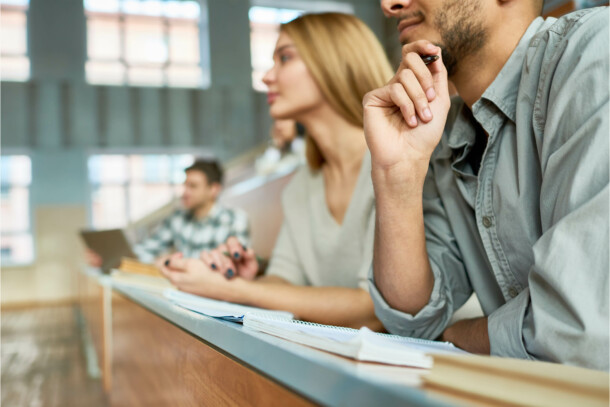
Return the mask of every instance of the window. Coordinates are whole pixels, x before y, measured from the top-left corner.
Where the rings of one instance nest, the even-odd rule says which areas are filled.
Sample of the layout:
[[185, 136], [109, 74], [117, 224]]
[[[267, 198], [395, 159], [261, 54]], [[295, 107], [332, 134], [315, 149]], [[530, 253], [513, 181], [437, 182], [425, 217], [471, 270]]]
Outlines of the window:
[[123, 227], [130, 223], [138, 220], [181, 196], [183, 183], [185, 178], [184, 169], [193, 163], [193, 156], [185, 154], [175, 155], [150, 154], [140, 155], [126, 155], [104, 154], [90, 156], [88, 161], [89, 179], [92, 189], [91, 223], [94, 228], [103, 229]]
[[209, 86], [209, 65], [207, 53], [202, 51], [202, 33], [207, 33], [207, 18], [200, 5], [206, 3], [199, 0], [84, 0], [84, 4], [87, 22], [87, 60], [85, 68], [87, 81], [94, 84], [184, 87], [195, 88]]
[[30, 215], [29, 188], [31, 181], [31, 159], [25, 155], [2, 155], [0, 159], [0, 208], [1, 218], [0, 229], [1, 239], [0, 252], [2, 265], [26, 264], [33, 262], [33, 241], [31, 232]]
[[[262, 81], [263, 76], [273, 65], [273, 53], [279, 33], [279, 28], [281, 24], [288, 22], [306, 12], [314, 12], [333, 11], [353, 14], [353, 6], [345, 3], [324, 2], [284, 1], [270, 1], [251, 1], [252, 6], [249, 11], [250, 28], [251, 32], [250, 40], [251, 44], [252, 84], [256, 91], [264, 92], [268, 89]], [[274, 4], [281, 4], [283, 8], [273, 7]]]
[[27, 48], [27, 12], [29, 0], [0, 0], [0, 53], [1, 63], [0, 76], [2, 81], [25, 81], [29, 79], [30, 75], [30, 63]]

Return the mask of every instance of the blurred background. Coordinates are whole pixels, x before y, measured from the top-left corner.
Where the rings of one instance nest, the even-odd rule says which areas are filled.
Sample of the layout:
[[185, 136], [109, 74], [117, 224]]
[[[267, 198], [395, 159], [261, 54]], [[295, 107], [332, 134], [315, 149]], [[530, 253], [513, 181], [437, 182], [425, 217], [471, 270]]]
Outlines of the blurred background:
[[[384, 19], [377, 0], [0, 0], [1, 112], [0, 196], [2, 340], [2, 403], [8, 405], [63, 405], [58, 395], [40, 396], [47, 367], [40, 365], [40, 341], [64, 340], [63, 348], [48, 348], [47, 362], [60, 354], [80, 359], [78, 345], [65, 345], [79, 336], [72, 307], [78, 300], [78, 274], [84, 263], [78, 231], [84, 228], [130, 228], [134, 236], [146, 232], [137, 226], [149, 224], [180, 196], [185, 167], [196, 157], [218, 157], [227, 169], [226, 196], [233, 196], [265, 185], [255, 170], [255, 162], [268, 146], [271, 126], [262, 75], [270, 67], [279, 25], [305, 12], [336, 11], [355, 14], [371, 27], [396, 65], [401, 55], [394, 22]], [[574, 9], [608, 3], [594, 0], [547, 0], [544, 14], [558, 16]], [[48, 369], [75, 369], [73, 362], [59, 363]], [[86, 392], [97, 393], [85, 385]], [[40, 308], [53, 305], [65, 308]], [[80, 405], [92, 405], [82, 399]]]

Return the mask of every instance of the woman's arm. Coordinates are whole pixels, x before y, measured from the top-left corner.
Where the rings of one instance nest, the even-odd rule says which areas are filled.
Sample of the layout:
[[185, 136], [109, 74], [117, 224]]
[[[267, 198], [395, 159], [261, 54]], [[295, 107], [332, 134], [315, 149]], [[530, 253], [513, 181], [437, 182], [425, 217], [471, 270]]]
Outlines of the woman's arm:
[[318, 323], [358, 328], [366, 326], [374, 330], [382, 330], [382, 326], [375, 316], [373, 303], [368, 293], [359, 288], [295, 286], [276, 276], [268, 276], [249, 281], [238, 276], [228, 280], [223, 274], [211, 270], [200, 259], [184, 259], [179, 256], [172, 256], [168, 264], [160, 267], [164, 275], [180, 290], [214, 299], [244, 304], [263, 308], [288, 311], [293, 313], [299, 319]]
[[382, 330], [383, 326], [375, 316], [373, 303], [369, 295], [365, 290], [358, 288], [296, 286], [281, 280], [279, 277], [271, 276], [263, 280], [245, 281], [243, 285], [237, 292], [237, 302], [268, 309], [285, 310], [291, 312], [299, 319], [324, 324], [346, 326], [356, 328], [366, 326], [373, 330]]

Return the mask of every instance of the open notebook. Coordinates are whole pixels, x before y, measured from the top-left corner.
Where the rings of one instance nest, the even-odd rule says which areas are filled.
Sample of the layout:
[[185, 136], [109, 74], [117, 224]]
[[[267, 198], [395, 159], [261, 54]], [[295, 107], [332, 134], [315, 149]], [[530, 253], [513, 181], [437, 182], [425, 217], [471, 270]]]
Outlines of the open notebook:
[[280, 320], [289, 320], [293, 318], [293, 314], [283, 311], [276, 311], [247, 306], [238, 304], [215, 300], [187, 293], [173, 289], [166, 289], [163, 293], [165, 297], [178, 306], [212, 317], [219, 318], [236, 322], [242, 322], [245, 315], [256, 315], [274, 318]]
[[452, 343], [426, 340], [373, 332], [365, 326], [359, 330], [349, 328], [317, 324], [301, 321], [283, 319], [265, 315], [247, 314], [243, 320], [243, 326], [295, 342], [362, 361], [366, 361], [423, 368], [431, 368], [433, 361], [431, 355], [436, 354], [467, 354], [467, 352], [457, 348]]

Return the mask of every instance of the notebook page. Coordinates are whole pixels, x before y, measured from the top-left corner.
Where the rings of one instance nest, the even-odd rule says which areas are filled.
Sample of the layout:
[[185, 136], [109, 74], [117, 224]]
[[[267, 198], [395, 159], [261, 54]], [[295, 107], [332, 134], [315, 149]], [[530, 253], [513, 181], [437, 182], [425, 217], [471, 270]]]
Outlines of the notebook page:
[[227, 319], [234, 321], [240, 322], [246, 314], [251, 313], [280, 319], [292, 319], [293, 315], [290, 312], [269, 310], [216, 300], [211, 299], [187, 293], [173, 289], [164, 290], [164, 296], [177, 305], [190, 310], [196, 312], [213, 317]]
[[388, 334], [382, 334], [374, 332], [364, 326], [360, 331], [365, 342], [388, 348], [407, 349], [417, 352], [429, 354], [468, 354], [468, 352], [458, 348], [450, 342], [444, 342], [421, 339]]
[[359, 330], [343, 327], [324, 325], [296, 320], [280, 320], [258, 315], [246, 315], [243, 326], [262, 332], [327, 351], [362, 360], [391, 364], [428, 368], [432, 366], [432, 359], [429, 354], [438, 352], [459, 353], [463, 352], [449, 343], [437, 342], [413, 338], [409, 338], [393, 335], [376, 333], [365, 327]]

